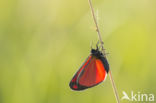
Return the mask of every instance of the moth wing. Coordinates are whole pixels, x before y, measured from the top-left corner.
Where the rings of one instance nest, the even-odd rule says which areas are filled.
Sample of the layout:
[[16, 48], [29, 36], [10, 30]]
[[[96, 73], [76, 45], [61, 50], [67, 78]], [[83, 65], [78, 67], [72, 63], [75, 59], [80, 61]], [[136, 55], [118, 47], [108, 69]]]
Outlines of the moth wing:
[[88, 88], [96, 85], [100, 83], [106, 78], [107, 74], [106, 70], [103, 63], [101, 59], [99, 59], [94, 56], [93, 56], [89, 63], [88, 64], [81, 72], [78, 77], [78, 83], [80, 86], [84, 86]]
[[78, 81], [78, 77], [83, 70], [85, 69], [92, 59], [92, 58], [91, 54], [85, 61], [79, 69], [75, 74], [69, 84], [70, 88], [74, 90], [82, 90], [87, 88], [87, 87], [79, 85], [77, 82]]

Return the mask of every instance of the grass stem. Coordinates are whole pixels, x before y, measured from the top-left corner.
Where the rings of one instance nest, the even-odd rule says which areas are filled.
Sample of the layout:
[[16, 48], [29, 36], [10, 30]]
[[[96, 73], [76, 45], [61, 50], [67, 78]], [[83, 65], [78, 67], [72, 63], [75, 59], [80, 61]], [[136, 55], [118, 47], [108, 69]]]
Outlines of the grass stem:
[[[106, 56], [105, 54], [105, 50], [103, 44], [105, 43], [103, 43], [100, 31], [98, 25], [95, 14], [92, 4], [91, 0], [87, 0], [89, 1], [89, 4], [93, 18], [94, 22], [96, 26], [96, 30], [98, 34], [98, 36], [101, 46], [103, 55]], [[112, 86], [114, 93], [117, 103], [120, 103], [119, 95], [118, 94], [116, 86], [114, 80], [112, 76], [111, 70], [109, 70], [109, 75]]]

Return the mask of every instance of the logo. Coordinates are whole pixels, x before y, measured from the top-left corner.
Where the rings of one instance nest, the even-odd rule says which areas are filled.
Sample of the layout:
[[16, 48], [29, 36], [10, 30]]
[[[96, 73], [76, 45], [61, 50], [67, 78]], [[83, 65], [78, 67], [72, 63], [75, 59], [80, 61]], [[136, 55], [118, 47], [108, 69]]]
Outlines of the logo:
[[154, 100], [154, 94], [150, 93], [152, 94], [143, 93], [139, 92], [135, 93], [136, 92], [131, 91], [131, 95], [129, 95], [124, 91], [122, 92], [123, 96], [121, 99], [122, 100], [134, 101], [141, 102], [153, 102]]

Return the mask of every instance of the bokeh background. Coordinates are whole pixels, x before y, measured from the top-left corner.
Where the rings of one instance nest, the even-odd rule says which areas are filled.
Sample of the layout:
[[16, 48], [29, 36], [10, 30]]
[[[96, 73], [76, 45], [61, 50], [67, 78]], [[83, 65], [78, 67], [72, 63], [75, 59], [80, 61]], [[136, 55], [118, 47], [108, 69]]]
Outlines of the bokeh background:
[[[88, 2], [87, 0], [0, 0], [0, 103], [116, 103], [109, 76], [106, 81], [95, 87], [81, 92], [76, 92], [71, 90], [68, 85], [71, 78], [89, 54], [90, 52], [90, 45], [92, 41], [94, 48], [98, 39]], [[124, 91], [130, 95], [131, 91], [144, 93], [151, 93], [156, 95], [156, 27], [156, 0], [93, 0], [93, 3], [100, 28], [105, 49], [108, 54], [107, 56], [118, 91], [120, 98], [123, 96], [122, 91]], [[122, 103], [127, 103], [129, 102], [123, 99]]]

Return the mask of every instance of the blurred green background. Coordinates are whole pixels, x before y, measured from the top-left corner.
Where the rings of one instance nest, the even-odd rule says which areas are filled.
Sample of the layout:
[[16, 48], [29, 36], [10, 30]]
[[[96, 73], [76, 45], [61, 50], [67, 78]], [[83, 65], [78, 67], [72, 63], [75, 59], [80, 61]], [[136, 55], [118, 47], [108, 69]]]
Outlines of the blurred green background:
[[[106, 81], [95, 87], [81, 92], [77, 92], [70, 90], [68, 84], [74, 74], [89, 54], [90, 52], [90, 45], [93, 40], [94, 47], [98, 39], [88, 2], [87, 0], [11, 0], [1, 0], [0, 3], [0, 103], [116, 103], [109, 76]], [[156, 95], [156, 38], [156, 0], [93, 0], [93, 4], [95, 9], [103, 39], [106, 52], [110, 53], [107, 56], [118, 91], [121, 99], [122, 95], [122, 90], [129, 94], [131, 91], [145, 93], [151, 93]], [[123, 99], [122, 103], [127, 103], [129, 102]]]

